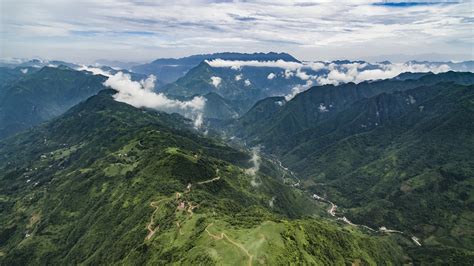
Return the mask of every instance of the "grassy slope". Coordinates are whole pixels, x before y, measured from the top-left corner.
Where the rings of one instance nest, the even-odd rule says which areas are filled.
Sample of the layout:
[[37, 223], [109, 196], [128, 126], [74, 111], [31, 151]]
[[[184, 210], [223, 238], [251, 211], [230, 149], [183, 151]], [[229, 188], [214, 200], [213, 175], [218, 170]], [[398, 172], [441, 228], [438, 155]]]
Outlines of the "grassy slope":
[[[256, 179], [260, 185], [256, 187], [250, 185], [252, 177], [245, 173], [250, 156], [213, 140], [207, 139], [185, 130], [187, 122], [175, 116], [139, 110], [127, 105], [113, 101], [106, 91], [73, 108], [60, 118], [0, 143], [0, 210], [0, 264], [11, 265], [38, 264], [115, 264], [214, 263], [259, 264], [317, 263], [322, 264], [361, 262], [398, 264], [403, 258], [403, 252], [390, 239], [368, 236], [350, 228], [342, 228], [331, 222], [306, 217], [315, 207], [298, 192], [290, 189], [271, 176], [266, 162]], [[269, 201], [276, 195], [274, 206], [270, 208]], [[185, 211], [178, 208], [182, 201], [185, 205]], [[209, 183], [198, 183], [220, 177]], [[188, 206], [198, 206], [191, 210]]]

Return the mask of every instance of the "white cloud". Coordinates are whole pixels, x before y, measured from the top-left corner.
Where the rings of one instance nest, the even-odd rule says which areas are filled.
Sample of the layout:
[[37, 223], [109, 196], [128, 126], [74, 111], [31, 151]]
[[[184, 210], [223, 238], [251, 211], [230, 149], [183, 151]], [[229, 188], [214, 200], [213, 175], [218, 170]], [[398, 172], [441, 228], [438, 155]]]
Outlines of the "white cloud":
[[131, 76], [122, 72], [118, 72], [115, 74], [111, 74], [100, 69], [83, 66], [78, 70], [83, 70], [91, 72], [96, 75], [100, 74], [108, 77], [104, 84], [106, 86], [114, 89], [118, 92], [112, 97], [117, 101], [126, 103], [138, 108], [149, 108], [167, 112], [170, 113], [178, 113], [188, 118], [193, 120], [196, 128], [199, 128], [202, 124], [203, 117], [202, 116], [206, 101], [205, 97], [198, 96], [188, 101], [182, 101], [171, 99], [161, 93], [157, 93], [153, 92], [156, 76], [150, 75], [146, 80], [136, 81], [131, 80]]
[[297, 77], [303, 80], [307, 80], [311, 78], [313, 77], [309, 75], [306, 72], [302, 71], [300, 70], [302, 69], [297, 69], [296, 76]]
[[311, 80], [307, 80], [306, 84], [302, 85], [296, 85], [296, 86], [292, 88], [291, 92], [287, 95], [285, 96], [285, 100], [288, 101], [289, 101], [295, 97], [298, 94], [304, 91], [305, 91], [313, 86], [314, 82]]
[[285, 101], [283, 100], [281, 101], [276, 101], [275, 104], [279, 106], [283, 106], [285, 103]]
[[419, 73], [422, 72], [431, 72], [438, 73], [445, 72], [450, 70], [449, 66], [445, 65], [422, 64], [406, 63], [399, 63], [395, 64], [379, 64], [376, 69], [359, 70], [365, 66], [360, 64], [351, 64], [343, 65], [342, 70], [333, 65], [329, 65], [329, 74], [325, 76], [321, 76], [317, 78], [318, 83], [322, 85], [329, 84], [337, 85], [337, 84], [350, 82], [359, 83], [368, 80], [386, 79], [394, 77], [402, 73], [407, 72]]
[[[306, 90], [312, 86], [319, 85], [326, 85], [328, 84], [337, 85], [350, 82], [359, 83], [363, 81], [392, 78], [404, 72], [432, 72], [437, 73], [449, 71], [450, 67], [444, 64], [424, 63], [413, 63], [415, 62], [399, 63], [370, 64], [363, 62], [342, 63], [332, 62], [305, 62], [301, 63], [295, 62], [287, 62], [282, 60], [272, 61], [234, 61], [217, 59], [207, 62], [213, 67], [241, 68], [246, 67], [272, 67], [283, 68], [282, 76], [288, 79], [293, 77], [297, 77], [306, 83], [304, 84], [297, 84], [298, 82], [292, 80], [295, 84], [290, 93], [285, 96], [287, 101], [291, 99], [299, 93]], [[212, 76], [209, 83], [218, 88], [222, 81], [222, 77]], [[277, 77], [273, 72], [267, 73], [265, 78], [270, 79]], [[234, 77], [235, 81], [243, 79], [243, 74], [239, 74]], [[248, 79], [244, 79], [244, 85], [249, 86], [253, 83]], [[97, 68], [96, 74], [102, 74], [105, 72]], [[287, 70], [283, 67], [289, 67]]]
[[27, 74], [28, 73], [28, 69], [27, 68], [19, 70], [24, 74]]
[[329, 111], [325, 105], [323, 104], [325, 103], [320, 103], [319, 108], [318, 106], [319, 112], [323, 113], [325, 112], [329, 112]]
[[294, 76], [294, 72], [293, 72], [288, 69], [286, 69], [284, 73], [285, 80], [286, 79], [288, 79]]
[[250, 160], [250, 163], [252, 163], [252, 167], [248, 168], [245, 172], [252, 177], [251, 184], [254, 187], [256, 187], [260, 185], [260, 184], [256, 179], [256, 175], [260, 168], [261, 158], [259, 154], [260, 152], [260, 147], [256, 147], [252, 148], [252, 156]]
[[240, 69], [243, 67], [268, 67], [295, 70], [302, 67], [302, 63], [286, 61], [282, 60], [270, 61], [258, 61], [254, 60], [248, 61], [234, 60], [230, 60], [216, 59], [214, 60], [206, 60], [206, 63], [213, 67], [223, 67], [235, 69]]
[[215, 88], [219, 88], [218, 87], [221, 83], [222, 79], [221, 78], [216, 76], [212, 76], [211, 79], [210, 84], [212, 84]]
[[314, 71], [318, 71], [324, 69], [326, 67], [324, 63], [320, 62], [308, 62], [306, 63], [308, 67]]
[[421, 5], [404, 8], [393, 8], [381, 5], [374, 5], [375, 0], [340, 1], [336, 4], [332, 1], [310, 1], [306, 2], [257, 0], [249, 1], [153, 1], [115, 0], [99, 1], [18, 0], [2, 2], [2, 56], [19, 57], [43, 56], [82, 59], [110, 58], [136, 60], [150, 60], [157, 57], [182, 56], [191, 54], [226, 50], [241, 51], [258, 51], [281, 50], [290, 52], [303, 59], [313, 59], [356, 58], [391, 53], [420, 54], [420, 45], [425, 53], [464, 54], [472, 59], [472, 1], [464, 0], [452, 5]]

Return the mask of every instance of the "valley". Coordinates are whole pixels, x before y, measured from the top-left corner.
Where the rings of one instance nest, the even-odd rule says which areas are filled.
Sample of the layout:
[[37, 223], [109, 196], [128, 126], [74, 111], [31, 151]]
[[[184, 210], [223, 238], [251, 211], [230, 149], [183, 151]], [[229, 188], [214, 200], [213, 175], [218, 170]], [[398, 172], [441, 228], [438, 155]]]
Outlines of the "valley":
[[[32, 71], [25, 80], [62, 75], [88, 80], [98, 93], [88, 96], [68, 110], [60, 110], [42, 123], [38, 121], [26, 126], [27, 130], [0, 139], [0, 192], [0, 207], [7, 215], [0, 217], [0, 262], [9, 265], [27, 264], [96, 263], [107, 261], [116, 264], [152, 263], [261, 265], [266, 264], [409, 264], [472, 261], [469, 201], [471, 187], [469, 156], [472, 152], [471, 137], [473, 73], [467, 72], [422, 73], [418, 75], [405, 73], [392, 79], [310, 87], [291, 97], [271, 95], [291, 93], [286, 86], [264, 94], [257, 80], [277, 71], [275, 67], [245, 66], [254, 61], [234, 60], [243, 66], [240, 70], [215, 65], [231, 63], [225, 61], [204, 61], [174, 83], [156, 86], [150, 76], [138, 81], [133, 76], [113, 69], [88, 67], [77, 70], [63, 67]], [[248, 75], [253, 91], [243, 91], [234, 76]], [[287, 62], [299, 67], [293, 71], [300, 74], [307, 66], [297, 62]], [[208, 83], [216, 74], [223, 78], [218, 86]], [[344, 62], [338, 67], [342, 72], [352, 62]], [[439, 210], [431, 211], [428, 202], [436, 205]], [[14, 96], [19, 87], [12, 87], [9, 92]], [[157, 105], [148, 99], [164, 101]], [[25, 81], [21, 79], [13, 82], [18, 85]], [[80, 82], [68, 80], [64, 84]]]
[[165, 1], [136, 0], [78, 1], [50, 0], [0, 0], [0, 266], [113, 265], [201, 265], [258, 266], [263, 265], [386, 266], [474, 266], [474, 0], [367, 0], [347, 1], [315, 0], [205, 0]]

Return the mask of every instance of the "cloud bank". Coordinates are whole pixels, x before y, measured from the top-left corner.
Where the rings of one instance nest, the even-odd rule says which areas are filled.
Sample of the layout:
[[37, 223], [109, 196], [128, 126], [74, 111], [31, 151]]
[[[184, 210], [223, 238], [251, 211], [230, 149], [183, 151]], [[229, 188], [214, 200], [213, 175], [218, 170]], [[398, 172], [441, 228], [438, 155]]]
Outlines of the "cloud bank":
[[103, 75], [109, 78], [104, 83], [105, 86], [112, 88], [119, 92], [112, 97], [117, 101], [126, 103], [138, 108], [149, 108], [170, 113], [178, 113], [194, 121], [195, 128], [201, 128], [203, 121], [203, 111], [205, 106], [206, 100], [203, 96], [198, 96], [188, 101], [181, 101], [169, 98], [161, 93], [155, 93], [153, 90], [155, 86], [156, 77], [151, 75], [146, 79], [138, 81], [133, 81], [130, 75], [122, 72], [117, 72], [116, 74], [112, 74], [101, 69], [84, 66], [78, 69], [91, 72], [95, 75]]
[[301, 64], [297, 62], [291, 62], [282, 60], [270, 61], [261, 61], [253, 60], [247, 61], [235, 60], [231, 60], [215, 59], [213, 60], [205, 60], [206, 63], [212, 67], [225, 67], [230, 68], [236, 70], [240, 69], [243, 67], [274, 67], [286, 69], [295, 70], [301, 67]]
[[[282, 60], [270, 61], [248, 61], [232, 60], [214, 59], [205, 62], [215, 68], [229, 68], [236, 71], [240, 71], [246, 67], [251, 67], [268, 68], [270, 72], [266, 72], [266, 79], [270, 80], [278, 78], [283, 78], [288, 80], [298, 78], [300, 82], [292, 88], [290, 93], [285, 96], [286, 100], [290, 100], [299, 93], [306, 90], [315, 85], [337, 85], [350, 82], [357, 83], [369, 80], [387, 79], [392, 78], [402, 73], [407, 72], [419, 73], [428, 72], [439, 73], [451, 70], [449, 66], [445, 64], [433, 63], [405, 62], [407, 63], [369, 63], [360, 61], [354, 62], [347, 61], [347, 63], [341, 62], [324, 62], [320, 61], [312, 62], [290, 62]], [[250, 80], [245, 80], [245, 86], [251, 85]], [[275, 68], [283, 69], [280, 73], [274, 71]]]

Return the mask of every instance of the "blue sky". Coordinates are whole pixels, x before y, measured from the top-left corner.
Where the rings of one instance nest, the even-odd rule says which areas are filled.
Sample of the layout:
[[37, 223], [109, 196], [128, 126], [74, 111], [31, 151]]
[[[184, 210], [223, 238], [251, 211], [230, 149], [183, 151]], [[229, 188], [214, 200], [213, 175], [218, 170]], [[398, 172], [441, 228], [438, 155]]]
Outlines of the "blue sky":
[[417, 59], [440, 60], [452, 59], [457, 60], [474, 58], [474, 18], [473, 1], [395, 1], [366, 0], [332, 1], [325, 0], [311, 1], [262, 0], [232, 1], [189, 0], [177, 1], [115, 0], [90, 1], [44, 0], [0, 0], [0, 57], [38, 57], [85, 62], [103, 58], [130, 61], [149, 61], [159, 57], [178, 57], [192, 54], [227, 51], [248, 52], [273, 51], [290, 53], [303, 60], [353, 59], [394, 60]]

